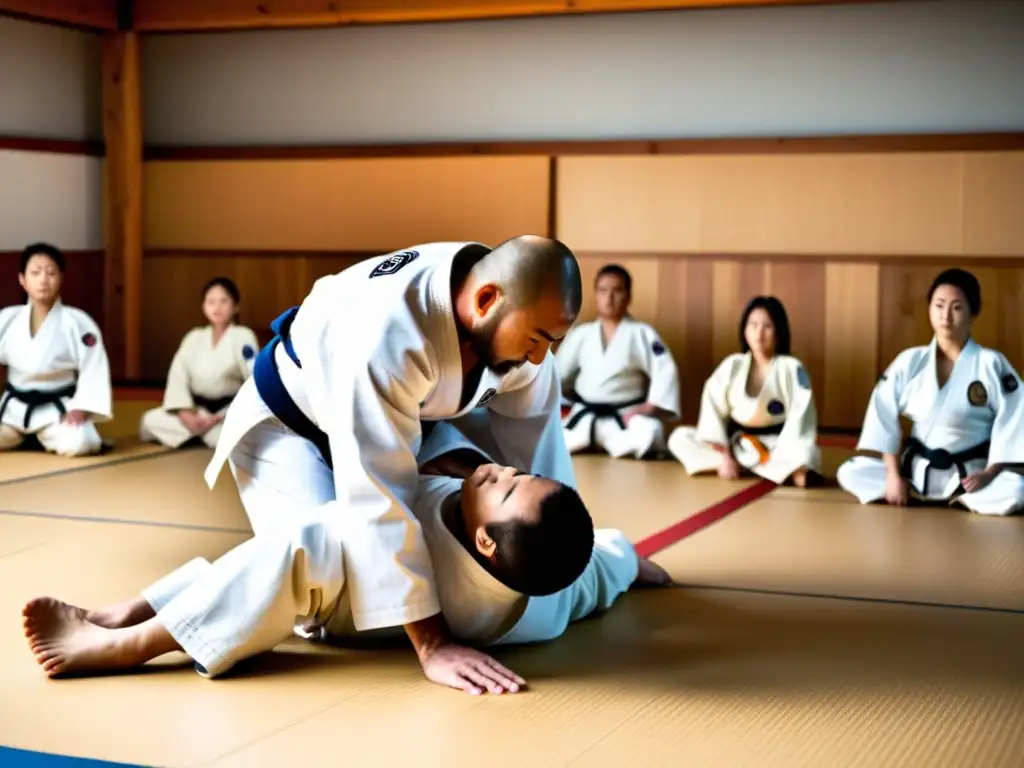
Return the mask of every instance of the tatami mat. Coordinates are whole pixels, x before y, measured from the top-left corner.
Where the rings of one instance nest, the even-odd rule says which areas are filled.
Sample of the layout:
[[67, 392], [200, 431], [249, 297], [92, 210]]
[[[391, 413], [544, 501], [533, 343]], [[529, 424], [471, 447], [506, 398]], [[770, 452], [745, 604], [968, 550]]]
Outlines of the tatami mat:
[[800, 492], [779, 489], [687, 540], [681, 542], [655, 558], [668, 566], [686, 583], [817, 594], [973, 605], [1024, 610], [1024, 521], [1020, 518], [987, 518], [953, 508], [895, 508], [885, 505], [861, 505], [840, 491], [813, 491], [800, 498]]
[[[608, 614], [579, 623], [556, 643], [502, 650], [495, 655], [529, 680], [531, 691], [509, 697], [471, 697], [428, 683], [407, 647], [366, 650], [324, 648], [293, 640], [218, 681], [202, 680], [180, 653], [157, 660], [145, 674], [49, 682], [34, 663], [20, 631], [20, 608], [28, 598], [45, 593], [90, 606], [125, 599], [195, 555], [213, 559], [248, 537], [248, 527], [228, 473], [211, 493], [201, 481], [210, 451], [194, 449], [138, 461], [2, 485], [0, 528], [0, 625], [0, 743], [15, 747], [155, 766], [273, 766], [318, 763], [341, 751], [345, 764], [535, 766], [786, 766], [980, 766], [1019, 766], [1024, 725], [1024, 660], [1019, 651], [1024, 615], [883, 602], [897, 598], [1024, 608], [1023, 520], [988, 519], [951, 511], [858, 506], [836, 491], [778, 489], [654, 556], [681, 581], [740, 588], [645, 590], [626, 595]], [[756, 483], [689, 477], [673, 462], [614, 461], [591, 455], [575, 459], [579, 484], [598, 525], [619, 527], [636, 541]], [[743, 589], [862, 596], [870, 600], [750, 593]]]
[[[128, 436], [112, 440], [113, 446], [111, 451], [103, 455], [69, 458], [58, 456], [38, 450], [20, 450], [0, 452], [0, 486], [25, 480], [101, 466], [119, 464], [126, 460], [168, 452], [165, 447], [155, 444], [140, 442], [137, 438]], [[0, 505], [6, 497], [9, 489], [5, 487], [0, 495]]]

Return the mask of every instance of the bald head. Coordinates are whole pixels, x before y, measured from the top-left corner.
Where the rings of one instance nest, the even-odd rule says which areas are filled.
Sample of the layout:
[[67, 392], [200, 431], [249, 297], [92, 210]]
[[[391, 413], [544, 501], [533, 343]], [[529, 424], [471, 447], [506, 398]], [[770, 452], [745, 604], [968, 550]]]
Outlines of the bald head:
[[532, 235], [524, 235], [505, 241], [473, 263], [455, 289], [454, 301], [461, 334], [472, 346], [478, 357], [496, 372], [502, 373], [528, 361], [538, 363], [544, 359], [550, 345], [562, 338], [578, 317], [582, 301], [582, 282], [578, 262], [568, 247], [554, 239]]
[[557, 297], [563, 306], [566, 316], [574, 318], [578, 315], [582, 301], [582, 282], [578, 262], [570, 249], [558, 240], [535, 235], [523, 235], [503, 242], [480, 260], [470, 271], [469, 281], [476, 285], [494, 283], [503, 291], [510, 310], [534, 306], [544, 298]]

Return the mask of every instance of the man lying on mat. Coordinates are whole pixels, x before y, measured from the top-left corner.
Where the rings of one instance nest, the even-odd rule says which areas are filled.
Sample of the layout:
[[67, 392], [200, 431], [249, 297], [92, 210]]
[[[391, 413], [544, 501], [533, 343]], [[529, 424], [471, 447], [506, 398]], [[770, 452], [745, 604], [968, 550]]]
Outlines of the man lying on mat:
[[[561, 635], [570, 623], [607, 608], [632, 585], [669, 585], [670, 577], [659, 566], [639, 557], [621, 531], [594, 528], [588, 511], [574, 490], [554, 481], [495, 464], [452, 423], [439, 422], [421, 449], [419, 490], [414, 512], [422, 526], [435, 569], [443, 613], [456, 638], [481, 647], [551, 640]], [[348, 606], [342, 540], [334, 521], [310, 515], [289, 529], [248, 540], [212, 563], [197, 557], [127, 602], [92, 612], [49, 597], [35, 598], [23, 610], [25, 634], [37, 661], [49, 677], [135, 667], [171, 651], [184, 650], [204, 677], [219, 677], [243, 659], [272, 649], [294, 633], [314, 640], [402, 633], [402, 629], [356, 633]], [[494, 662], [470, 669], [456, 686], [470, 693], [517, 691], [525, 682], [513, 672]]]

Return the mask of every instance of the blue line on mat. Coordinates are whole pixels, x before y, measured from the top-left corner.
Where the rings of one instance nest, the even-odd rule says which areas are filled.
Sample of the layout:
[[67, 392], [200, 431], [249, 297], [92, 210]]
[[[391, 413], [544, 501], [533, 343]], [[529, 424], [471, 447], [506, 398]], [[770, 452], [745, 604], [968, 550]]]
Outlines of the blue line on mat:
[[97, 768], [104, 766], [127, 768], [146, 768], [138, 764], [117, 763], [108, 761], [73, 757], [11, 748], [0, 746], [0, 764], [5, 768]]

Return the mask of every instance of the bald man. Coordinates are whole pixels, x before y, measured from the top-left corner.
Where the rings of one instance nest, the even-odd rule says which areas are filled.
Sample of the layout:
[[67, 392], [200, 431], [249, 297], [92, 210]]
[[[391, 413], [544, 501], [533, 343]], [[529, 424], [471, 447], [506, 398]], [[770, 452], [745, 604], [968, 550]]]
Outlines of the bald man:
[[429, 243], [370, 259], [318, 281], [301, 305], [288, 310], [271, 325], [276, 336], [257, 356], [253, 374], [230, 405], [206, 480], [212, 489], [225, 462], [229, 464], [255, 535], [294, 526], [299, 516], [332, 525], [343, 545], [352, 621], [357, 632], [404, 626], [429, 680], [458, 688], [468, 671], [483, 669], [509, 692], [518, 685], [490, 656], [454, 642], [442, 614], [432, 564], [419, 522], [412, 513], [418, 479], [416, 456], [430, 422], [457, 418], [486, 407], [488, 419], [471, 439], [494, 446], [509, 463], [575, 488], [573, 469], [560, 424], [560, 384], [550, 345], [563, 337], [579, 315], [582, 291], [578, 262], [564, 243], [537, 236], [520, 236], [492, 248], [479, 243]]

